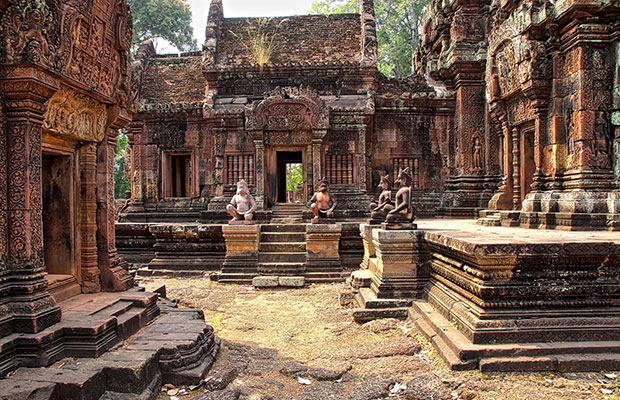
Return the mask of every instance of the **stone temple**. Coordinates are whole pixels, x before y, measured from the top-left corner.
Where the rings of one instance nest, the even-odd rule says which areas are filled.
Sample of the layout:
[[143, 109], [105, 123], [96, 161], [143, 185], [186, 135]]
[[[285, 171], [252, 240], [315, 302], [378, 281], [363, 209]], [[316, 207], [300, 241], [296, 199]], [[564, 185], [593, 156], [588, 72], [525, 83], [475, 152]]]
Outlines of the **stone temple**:
[[[130, 57], [131, 22], [125, 0], [51, 1], [0, 0], [0, 103], [0, 374], [17, 371], [0, 384], [19, 396], [20, 384], [29, 379], [45, 391], [72, 390], [93, 377], [69, 362], [60, 378], [43, 368], [64, 357], [98, 357], [88, 371], [100, 369], [98, 391], [128, 393], [114, 376], [142, 365], [147, 374], [136, 378], [132, 390], [155, 395], [162, 382], [194, 382], [204, 376], [217, 352], [218, 342], [199, 310], [181, 310], [133, 286], [132, 273], [149, 276], [209, 276], [219, 282], [291, 287], [312, 283], [348, 281], [339, 301], [355, 308], [353, 316], [359, 322], [382, 317], [411, 318], [453, 369], [574, 371], [620, 369], [620, 55], [620, 5], [609, 0], [531, 1], [431, 1], [424, 14], [421, 44], [413, 58], [415, 73], [402, 81], [384, 77], [378, 70], [378, 47], [373, 0], [361, 0], [360, 13], [278, 18], [225, 18], [221, 0], [211, 0], [203, 51], [159, 56], [147, 41]], [[130, 136], [130, 194], [115, 216], [112, 179], [115, 138], [121, 128]], [[408, 208], [417, 221], [387, 223], [370, 210], [382, 191], [392, 202], [405, 173]], [[257, 205], [251, 222], [230, 225], [227, 207], [242, 179]], [[329, 217], [313, 225], [309, 202], [324, 180], [337, 203]], [[147, 328], [126, 352], [106, 351], [148, 324]], [[187, 327], [169, 343], [162, 336], [176, 324]], [[290, 166], [301, 168], [301, 180], [291, 189]], [[262, 36], [270, 45], [257, 53], [255, 44]]]

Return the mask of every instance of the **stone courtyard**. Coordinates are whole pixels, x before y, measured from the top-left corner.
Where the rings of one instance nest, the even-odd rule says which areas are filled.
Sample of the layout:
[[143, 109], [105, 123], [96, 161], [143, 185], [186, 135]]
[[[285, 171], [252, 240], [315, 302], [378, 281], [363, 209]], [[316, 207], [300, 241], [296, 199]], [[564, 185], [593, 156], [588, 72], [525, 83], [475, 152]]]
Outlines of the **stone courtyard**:
[[[208, 323], [213, 325], [223, 345], [216, 363], [206, 379], [205, 386], [190, 392], [190, 386], [179, 386], [172, 389], [184, 389], [190, 394], [178, 398], [211, 399], [354, 399], [358, 400], [381, 399], [499, 399], [607, 399], [606, 390], [617, 391], [617, 372], [603, 371], [590, 373], [552, 372], [498, 374], [473, 371], [451, 371], [423, 335], [409, 322], [392, 319], [378, 320], [361, 325], [351, 322], [352, 309], [336, 305], [341, 284], [322, 284], [294, 290], [257, 290], [249, 286], [223, 285], [204, 279], [149, 279], [143, 282], [150, 289], [166, 284], [168, 297], [186, 306], [203, 308]], [[163, 392], [159, 398], [167, 400], [171, 397]], [[298, 377], [309, 380], [309, 384], [300, 383]], [[207, 388], [215, 391], [210, 394], [204, 393]]]
[[[133, 44], [134, 20], [127, 0], [0, 0], [0, 400], [147, 399], [257, 400], [262, 399], [606, 399], [619, 397], [620, 335], [620, 3], [606, 0], [430, 0], [424, 9], [408, 77], [399, 79], [381, 74], [380, 22], [374, 0], [360, 0], [355, 12], [268, 18], [229, 18], [222, 0], [209, 0], [204, 42], [194, 51], [158, 55], [153, 39]], [[115, 197], [116, 147], [119, 136], [127, 139], [126, 199]], [[257, 31], [273, 46], [256, 54]]]

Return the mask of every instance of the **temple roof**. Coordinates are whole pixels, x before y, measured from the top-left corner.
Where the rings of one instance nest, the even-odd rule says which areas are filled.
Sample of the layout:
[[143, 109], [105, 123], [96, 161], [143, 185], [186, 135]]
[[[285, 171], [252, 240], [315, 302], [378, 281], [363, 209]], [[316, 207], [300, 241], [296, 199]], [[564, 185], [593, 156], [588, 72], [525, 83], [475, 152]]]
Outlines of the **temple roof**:
[[190, 103], [203, 101], [205, 96], [206, 81], [201, 71], [201, 57], [200, 52], [180, 55], [156, 56], [149, 59], [143, 74], [140, 97], [140, 104]]
[[252, 44], [256, 42], [255, 38], [262, 34], [268, 43], [272, 43], [272, 53], [268, 63], [290, 63], [359, 61], [361, 57], [361, 39], [362, 31], [360, 14], [333, 14], [331, 15], [311, 15], [269, 18], [224, 18], [221, 27], [221, 36], [218, 42], [217, 65], [258, 64], [253, 55]]

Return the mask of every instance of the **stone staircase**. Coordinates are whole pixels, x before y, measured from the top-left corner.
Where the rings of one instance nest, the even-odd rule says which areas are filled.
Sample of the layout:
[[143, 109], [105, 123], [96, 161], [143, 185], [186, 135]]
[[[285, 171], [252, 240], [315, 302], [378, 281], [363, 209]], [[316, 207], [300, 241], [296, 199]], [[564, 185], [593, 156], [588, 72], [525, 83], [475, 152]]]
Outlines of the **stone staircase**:
[[501, 220], [500, 211], [490, 210], [482, 210], [479, 214], [479, 218], [476, 222], [480, 225], [487, 226], [501, 226]]
[[305, 224], [270, 224], [261, 227], [258, 261], [259, 261], [258, 271], [260, 275], [285, 276], [304, 276], [305, 272], [306, 255], [305, 232]]
[[294, 224], [303, 222], [303, 213], [305, 206], [301, 203], [280, 203], [275, 205], [272, 209], [272, 224]]

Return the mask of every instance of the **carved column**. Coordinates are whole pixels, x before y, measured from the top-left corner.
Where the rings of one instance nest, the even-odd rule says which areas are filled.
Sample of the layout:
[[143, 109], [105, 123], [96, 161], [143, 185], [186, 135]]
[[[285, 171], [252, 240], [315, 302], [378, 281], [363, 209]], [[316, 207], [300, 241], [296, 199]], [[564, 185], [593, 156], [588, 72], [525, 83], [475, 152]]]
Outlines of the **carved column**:
[[80, 207], [81, 221], [80, 225], [81, 239], [81, 284], [83, 293], [95, 293], [101, 291], [100, 278], [100, 272], [98, 264], [97, 235], [97, 201], [96, 196], [97, 182], [96, 178], [97, 172], [97, 164], [96, 143], [89, 143], [80, 148]]
[[542, 143], [542, 138], [544, 137], [546, 129], [546, 120], [547, 114], [545, 109], [541, 107], [536, 107], [534, 111], [535, 113], [534, 149], [534, 157], [536, 168], [533, 178], [532, 189], [535, 191], [541, 190], [543, 182], [542, 181], [544, 176], [542, 170], [544, 143]]
[[513, 210], [521, 210], [521, 182], [520, 175], [521, 171], [520, 160], [520, 133], [518, 127], [513, 127], [512, 132], [512, 139], [513, 149], [512, 153], [513, 163]]
[[0, 313], [5, 317], [0, 322], [0, 337], [15, 332], [36, 333], [61, 320], [61, 310], [46, 290], [47, 286], [43, 256], [42, 199], [42, 152], [41, 148], [42, 130], [46, 102], [54, 92], [55, 88], [48, 83], [40, 81], [34, 70], [25, 70], [16, 75], [28, 77], [24, 81], [18, 80], [0, 81], [0, 89], [3, 93], [6, 101], [5, 115], [6, 123], [1, 145], [0, 158], [5, 165], [6, 177], [6, 200], [0, 200], [4, 209], [2, 214], [6, 216], [3, 223], [5, 236], [1, 240], [8, 244], [4, 251], [5, 266], [0, 273], [0, 295], [8, 297]]
[[318, 185], [319, 181], [323, 178], [322, 173], [322, 165], [321, 158], [322, 150], [321, 152], [323, 139], [316, 138], [312, 140], [312, 150], [313, 184], [313, 191], [318, 191]]
[[358, 188], [363, 190], [367, 190], [367, 176], [366, 139], [366, 125], [359, 128], [359, 147], [358, 151], [359, 157], [359, 181]]
[[265, 203], [264, 198], [265, 200], [264, 192], [265, 194], [265, 173], [264, 169], [265, 159], [265, 148], [263, 140], [255, 140], [254, 143], [256, 151], [255, 159], [256, 187], [256, 202], [259, 209], [264, 209]]
[[98, 228], [96, 232], [96, 239], [98, 250], [98, 263], [101, 274], [102, 289], [109, 291], [123, 291], [133, 286], [133, 280], [127, 271], [123, 268], [124, 264], [117, 254], [115, 243], [115, 221], [114, 196], [114, 149], [118, 135], [118, 128], [114, 127], [107, 130], [105, 139], [98, 145], [96, 183], [96, 219]]
[[8, 229], [7, 212], [8, 208], [7, 187], [7, 136], [4, 112], [2, 105], [0, 103], [0, 272], [6, 269], [5, 265], [8, 257]]
[[129, 179], [131, 187], [131, 195], [130, 210], [132, 211], [143, 210], [144, 198], [144, 187], [142, 165], [142, 157], [143, 149], [141, 144], [142, 140], [143, 124], [134, 122], [129, 129], [128, 138], [128, 145], [131, 150], [131, 167]]

